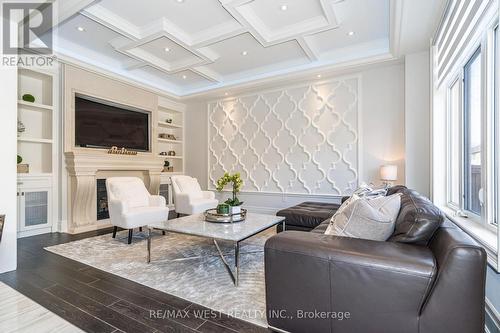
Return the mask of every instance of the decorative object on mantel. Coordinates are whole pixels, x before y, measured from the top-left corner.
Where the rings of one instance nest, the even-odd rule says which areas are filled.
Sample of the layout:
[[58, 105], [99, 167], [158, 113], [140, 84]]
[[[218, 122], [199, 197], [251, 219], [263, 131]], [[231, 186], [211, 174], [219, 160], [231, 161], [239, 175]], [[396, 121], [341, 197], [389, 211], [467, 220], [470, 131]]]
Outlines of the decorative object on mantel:
[[108, 150], [108, 154], [126, 155], [137, 155], [137, 151], [130, 151], [123, 147], [124, 148], [119, 149], [118, 147], [114, 146]]
[[168, 156], [168, 153], [164, 151], [162, 152], [160, 152], [159, 155], [164, 156]]
[[3, 230], [5, 218], [5, 215], [0, 215], [0, 242], [1, 242]]
[[[216, 187], [217, 191], [221, 192], [227, 184], [232, 183], [232, 198], [226, 199], [225, 203], [231, 206], [231, 215], [239, 214], [241, 211], [241, 206], [243, 203], [242, 201], [241, 203], [237, 197], [237, 193], [239, 193], [243, 185], [243, 181], [239, 172], [231, 175], [227, 172], [221, 177], [217, 181]], [[236, 215], [234, 218], [238, 218]]]
[[164, 133], [160, 133], [159, 136], [159, 138], [164, 139], [173, 140], [177, 140], [175, 136], [172, 134]]
[[169, 118], [168, 117], [165, 121], [166, 123], [171, 124], [173, 121], [173, 119]]
[[168, 151], [167, 155], [170, 156], [176, 156], [176, 155], [175, 151]]
[[389, 187], [393, 185], [393, 182], [397, 180], [398, 170], [397, 166], [395, 165], [384, 165], [380, 167], [380, 178], [383, 182], [384, 186]]
[[22, 96], [22, 100], [27, 102], [34, 103], [35, 101], [35, 97], [33, 95], [29, 94], [25, 94]]
[[17, 173], [29, 173], [29, 164], [21, 164], [23, 160], [23, 158], [19, 155], [17, 155]]
[[170, 162], [169, 161], [165, 161], [164, 163], [164, 167], [163, 172], [173, 172], [173, 166], [170, 166]]
[[205, 211], [204, 215], [207, 222], [218, 223], [233, 223], [242, 222], [244, 221], [246, 217], [247, 211], [246, 209], [241, 209], [240, 212], [236, 213], [228, 214], [230, 213], [224, 214], [222, 214], [218, 213], [218, 211], [219, 207], [216, 209], [210, 209]]
[[17, 128], [18, 138], [24, 131], [25, 133], [26, 128], [22, 121], [18, 120], [17, 123]]

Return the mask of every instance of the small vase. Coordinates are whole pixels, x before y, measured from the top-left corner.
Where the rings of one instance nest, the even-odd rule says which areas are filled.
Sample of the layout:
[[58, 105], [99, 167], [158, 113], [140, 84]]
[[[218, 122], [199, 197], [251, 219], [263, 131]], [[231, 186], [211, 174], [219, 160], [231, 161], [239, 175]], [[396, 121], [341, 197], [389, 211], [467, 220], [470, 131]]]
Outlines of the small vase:
[[241, 206], [231, 206], [231, 213], [233, 214], [237, 214], [241, 213]]

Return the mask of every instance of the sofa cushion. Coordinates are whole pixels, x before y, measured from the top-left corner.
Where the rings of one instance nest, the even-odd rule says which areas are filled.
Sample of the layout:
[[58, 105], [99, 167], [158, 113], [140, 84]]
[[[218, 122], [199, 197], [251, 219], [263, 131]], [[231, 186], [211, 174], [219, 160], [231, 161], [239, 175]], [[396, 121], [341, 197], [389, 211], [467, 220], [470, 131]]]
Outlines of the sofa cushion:
[[312, 229], [319, 225], [323, 221], [332, 217], [340, 206], [340, 204], [334, 203], [305, 202], [304, 202], [300, 204], [280, 211], [275, 215], [287, 218], [285, 220], [286, 225], [304, 227], [302, 228]]
[[440, 209], [433, 204], [430, 200], [415, 191], [402, 186], [397, 186], [389, 190], [387, 194], [401, 193], [401, 208], [396, 223], [395, 230], [389, 241], [405, 243], [410, 243], [422, 245], [427, 245], [437, 229], [440, 227], [444, 220], [444, 216]]
[[394, 224], [400, 210], [400, 198], [401, 194], [399, 193], [389, 196], [384, 196], [372, 198], [362, 198], [355, 200], [351, 199], [343, 204], [332, 218], [330, 225], [324, 234], [332, 235], [355, 238], [367, 239], [379, 241], [386, 241], [392, 234], [394, 230]]

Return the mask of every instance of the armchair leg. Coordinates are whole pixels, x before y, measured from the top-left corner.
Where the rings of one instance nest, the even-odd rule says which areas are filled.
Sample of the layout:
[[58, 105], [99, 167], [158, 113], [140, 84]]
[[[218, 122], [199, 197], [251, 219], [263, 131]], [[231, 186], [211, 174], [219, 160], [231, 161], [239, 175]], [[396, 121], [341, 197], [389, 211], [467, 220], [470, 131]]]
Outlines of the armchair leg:
[[117, 228], [117, 226], [114, 226], [113, 231], [112, 238], [116, 238]]
[[128, 234], [128, 244], [131, 244], [132, 240], [133, 229], [129, 229]]
[[177, 213], [177, 218], [178, 218], [182, 215], [180, 213]]
[[162, 232], [162, 235], [166, 235], [166, 233], [164, 229]]
[[139, 227], [139, 231], [142, 232], [142, 227]]

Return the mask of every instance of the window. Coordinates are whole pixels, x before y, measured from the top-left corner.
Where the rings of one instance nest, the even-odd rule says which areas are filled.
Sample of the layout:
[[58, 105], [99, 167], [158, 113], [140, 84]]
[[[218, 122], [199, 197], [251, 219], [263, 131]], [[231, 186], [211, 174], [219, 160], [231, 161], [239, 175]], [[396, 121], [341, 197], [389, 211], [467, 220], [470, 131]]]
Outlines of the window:
[[448, 184], [448, 203], [456, 209], [461, 209], [460, 189], [461, 177], [461, 139], [462, 95], [461, 91], [462, 87], [461, 81], [461, 77], [458, 77], [452, 84], [449, 89], [448, 114], [449, 120], [448, 131], [448, 135], [450, 139], [448, 150], [447, 167], [449, 171], [447, 180]]
[[464, 209], [477, 215], [481, 216], [483, 201], [483, 187], [482, 183], [483, 175], [482, 159], [483, 155], [482, 142], [482, 112], [483, 108], [482, 97], [482, 68], [481, 49], [478, 49], [465, 66], [464, 73], [464, 141]]
[[500, 155], [499, 151], [500, 145], [500, 138], [499, 93], [500, 88], [498, 85], [498, 78], [500, 74], [500, 71], [498, 67], [498, 58], [500, 57], [498, 35], [499, 26], [497, 25], [494, 30], [493, 37], [493, 71], [494, 75], [493, 82], [493, 94], [494, 103], [493, 101], [494, 114], [493, 118], [494, 128], [493, 162], [494, 182], [495, 182], [493, 199], [494, 198], [496, 214], [492, 222], [493, 226], [498, 226], [498, 221], [500, 217], [499, 205], [500, 195], [500, 174], [499, 170], [500, 166]]

